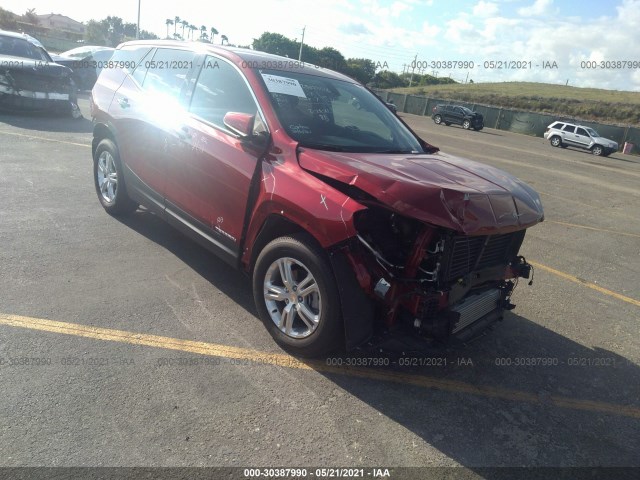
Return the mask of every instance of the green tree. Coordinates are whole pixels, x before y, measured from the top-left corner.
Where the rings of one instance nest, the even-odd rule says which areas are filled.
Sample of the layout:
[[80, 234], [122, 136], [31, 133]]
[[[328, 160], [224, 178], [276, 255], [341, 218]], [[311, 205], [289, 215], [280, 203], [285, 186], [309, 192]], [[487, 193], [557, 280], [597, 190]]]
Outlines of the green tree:
[[166, 19], [165, 24], [166, 22], [166, 38], [169, 38], [169, 26], [174, 24], [174, 21], [171, 19]]
[[94, 20], [90, 20], [86, 23], [84, 37], [86, 43], [92, 45], [107, 46], [108, 44], [107, 37], [108, 33], [101, 22]]
[[11, 30], [15, 30], [17, 27], [17, 15], [4, 9], [0, 8], [0, 28]]
[[228, 37], [225, 35], [221, 35], [221, 45], [224, 45], [225, 40], [226, 41], [228, 45]]
[[218, 30], [213, 27], [212, 26], [210, 30], [211, 38], [211, 43], [214, 43], [214, 37], [219, 33]]
[[34, 25], [38, 25], [39, 23], [39, 19], [36, 13], [36, 12], [35, 8], [31, 8], [27, 10], [23, 16], [25, 22]]
[[174, 37], [177, 32], [177, 27], [181, 20], [179, 16], [175, 16], [174, 19]]
[[180, 21], [182, 28], [182, 35], [181, 35], [184, 40], [184, 34], [185, 26], [186, 28], [189, 24], [190, 23], [185, 20]]
[[386, 70], [375, 74], [373, 81], [374, 86], [378, 88], [388, 88], [403, 87], [409, 84], [399, 75], [397, 73]]
[[349, 58], [346, 62], [346, 69], [342, 72], [364, 84], [371, 82], [375, 76], [376, 70], [374, 62], [372, 60], [364, 58]]
[[276, 33], [265, 32], [258, 38], [253, 40], [252, 44], [253, 49], [265, 52], [292, 58], [298, 58], [299, 43], [295, 42], [280, 34]]

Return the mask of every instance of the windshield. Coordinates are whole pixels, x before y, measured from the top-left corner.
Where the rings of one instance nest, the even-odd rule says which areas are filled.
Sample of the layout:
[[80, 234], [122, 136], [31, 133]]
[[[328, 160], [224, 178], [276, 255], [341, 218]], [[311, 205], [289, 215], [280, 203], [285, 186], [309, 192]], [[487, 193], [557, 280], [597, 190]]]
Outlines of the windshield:
[[464, 113], [468, 115], [470, 115], [474, 113], [473, 111], [468, 108], [464, 107], [461, 107]]
[[298, 72], [286, 72], [271, 70], [259, 70], [279, 119], [289, 135], [303, 146], [317, 149], [335, 151], [386, 153], [422, 153], [423, 150], [418, 140], [380, 100], [362, 86], [349, 82]]
[[0, 36], [0, 55], [5, 55], [47, 61], [49, 60], [42, 50], [28, 41], [20, 38], [5, 36]]

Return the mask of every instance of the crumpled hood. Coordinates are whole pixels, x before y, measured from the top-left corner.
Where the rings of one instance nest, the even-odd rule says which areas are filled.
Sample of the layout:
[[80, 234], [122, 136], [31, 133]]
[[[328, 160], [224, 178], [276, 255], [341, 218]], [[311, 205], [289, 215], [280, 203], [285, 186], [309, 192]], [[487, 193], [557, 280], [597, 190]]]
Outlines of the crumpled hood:
[[328, 152], [301, 148], [299, 152], [299, 164], [306, 170], [356, 187], [372, 196], [400, 214], [432, 224], [452, 229], [464, 234], [471, 235], [506, 233], [526, 228], [543, 220], [544, 215], [539, 195], [529, 186], [515, 177], [499, 169], [480, 163], [442, 153], [413, 155]]

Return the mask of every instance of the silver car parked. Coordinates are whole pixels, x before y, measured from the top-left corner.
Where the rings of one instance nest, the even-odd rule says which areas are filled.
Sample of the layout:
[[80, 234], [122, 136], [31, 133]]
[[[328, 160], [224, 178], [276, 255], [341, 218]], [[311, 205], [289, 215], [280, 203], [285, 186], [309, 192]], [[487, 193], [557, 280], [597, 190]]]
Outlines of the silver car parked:
[[594, 155], [601, 156], [607, 156], [618, 150], [618, 143], [612, 140], [603, 137], [593, 129], [589, 127], [566, 122], [556, 121], [548, 126], [544, 134], [544, 138], [549, 140], [552, 146], [565, 148], [569, 146], [581, 148], [591, 151]]

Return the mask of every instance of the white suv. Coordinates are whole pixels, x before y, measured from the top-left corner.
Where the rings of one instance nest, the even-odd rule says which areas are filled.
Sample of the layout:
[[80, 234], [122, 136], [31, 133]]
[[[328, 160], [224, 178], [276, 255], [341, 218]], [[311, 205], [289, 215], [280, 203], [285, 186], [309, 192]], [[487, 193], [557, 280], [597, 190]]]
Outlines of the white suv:
[[571, 146], [590, 150], [594, 155], [601, 156], [607, 156], [618, 150], [618, 144], [614, 141], [603, 137], [590, 127], [573, 124], [565, 122], [556, 121], [548, 126], [544, 134], [544, 138], [549, 140], [552, 146], [565, 148]]

